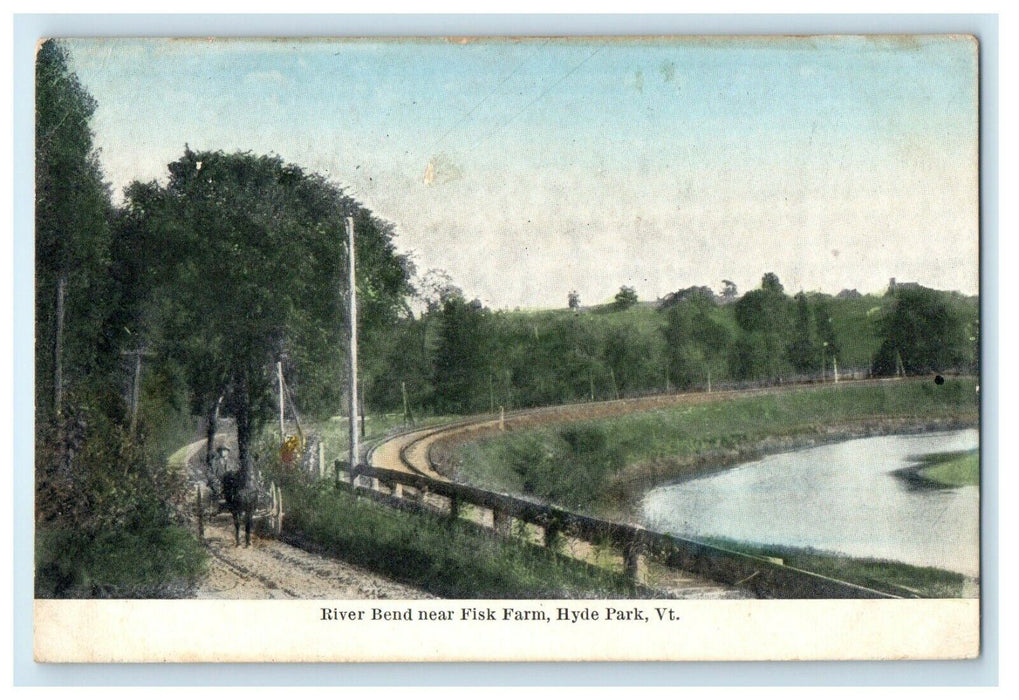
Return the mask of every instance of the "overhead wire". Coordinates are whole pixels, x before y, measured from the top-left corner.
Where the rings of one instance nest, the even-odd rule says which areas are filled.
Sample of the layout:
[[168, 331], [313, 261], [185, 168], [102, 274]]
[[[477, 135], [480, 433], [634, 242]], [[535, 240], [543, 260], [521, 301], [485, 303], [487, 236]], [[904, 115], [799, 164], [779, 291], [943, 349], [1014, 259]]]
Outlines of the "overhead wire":
[[433, 144], [430, 150], [435, 151], [442, 142], [477, 111], [482, 106], [507, 82], [536, 54], [543, 49], [551, 42], [551, 37], [544, 42], [533, 52], [520, 61], [513, 69], [476, 104], [449, 127]]
[[552, 90], [558, 86], [590, 60], [604, 48], [604, 46], [598, 46], [595, 50], [544, 90], [536, 97], [515, 113], [508, 119], [489, 133], [485, 138], [477, 142], [468, 149], [467, 153], [473, 152], [476, 149], [487, 142], [535, 104], [543, 99], [550, 94]]

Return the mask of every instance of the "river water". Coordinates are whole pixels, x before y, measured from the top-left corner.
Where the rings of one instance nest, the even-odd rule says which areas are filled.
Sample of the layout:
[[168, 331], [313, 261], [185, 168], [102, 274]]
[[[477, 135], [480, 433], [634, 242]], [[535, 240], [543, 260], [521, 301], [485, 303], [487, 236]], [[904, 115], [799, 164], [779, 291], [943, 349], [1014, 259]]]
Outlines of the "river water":
[[921, 566], [933, 566], [977, 577], [979, 570], [979, 491], [976, 485], [949, 489], [921, 488], [893, 474], [896, 470], [914, 465], [912, 457], [928, 453], [972, 449], [979, 445], [977, 429], [948, 432], [866, 438], [769, 456], [719, 473], [653, 489], [645, 495], [641, 506], [646, 525], [653, 529], [687, 537], [720, 537], [753, 543], [805, 547], [857, 557], [894, 560]]

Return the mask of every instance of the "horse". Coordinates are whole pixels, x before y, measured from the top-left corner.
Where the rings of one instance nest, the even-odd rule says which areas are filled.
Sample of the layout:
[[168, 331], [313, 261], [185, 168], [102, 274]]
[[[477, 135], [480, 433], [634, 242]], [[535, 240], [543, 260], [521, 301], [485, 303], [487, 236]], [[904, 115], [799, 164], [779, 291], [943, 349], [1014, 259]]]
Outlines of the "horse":
[[257, 505], [257, 493], [255, 489], [249, 482], [248, 473], [242, 470], [233, 470], [225, 473], [222, 479], [223, 493], [227, 510], [232, 514], [235, 530], [235, 546], [240, 546], [240, 539], [239, 534], [242, 515], [245, 529], [245, 547], [250, 546], [250, 536], [254, 512]]

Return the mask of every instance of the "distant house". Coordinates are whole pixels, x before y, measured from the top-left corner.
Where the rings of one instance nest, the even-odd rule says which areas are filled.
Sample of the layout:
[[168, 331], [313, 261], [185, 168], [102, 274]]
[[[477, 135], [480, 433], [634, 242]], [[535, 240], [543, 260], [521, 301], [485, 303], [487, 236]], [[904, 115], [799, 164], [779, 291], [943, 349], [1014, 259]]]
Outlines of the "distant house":
[[890, 280], [887, 294], [894, 295], [898, 290], [905, 289], [918, 289], [922, 287], [918, 282], [897, 282], [893, 276]]

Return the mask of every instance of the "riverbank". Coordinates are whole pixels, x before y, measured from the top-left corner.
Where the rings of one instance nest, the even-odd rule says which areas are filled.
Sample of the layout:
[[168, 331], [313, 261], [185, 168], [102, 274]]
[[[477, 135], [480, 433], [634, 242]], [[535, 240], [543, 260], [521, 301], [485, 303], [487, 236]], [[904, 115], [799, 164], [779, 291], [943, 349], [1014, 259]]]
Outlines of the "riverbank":
[[547, 498], [562, 495], [573, 501], [563, 504], [607, 519], [635, 518], [641, 496], [649, 489], [665, 483], [703, 476], [772, 454], [864, 437], [928, 432], [974, 427], [979, 424], [979, 396], [974, 378], [953, 378], [940, 385], [924, 380], [814, 386], [767, 394], [729, 395], [723, 400], [707, 401], [597, 420], [570, 423], [568, 427], [552, 425], [502, 433], [449, 447], [444, 458], [456, 480], [492, 490]]
[[896, 475], [916, 487], [937, 489], [979, 485], [980, 465], [979, 450], [966, 450], [926, 454], [918, 456], [916, 464], [904, 469], [897, 470]]
[[705, 543], [751, 555], [765, 557], [789, 566], [907, 597], [936, 598], [979, 598], [979, 581], [960, 573], [932, 567], [922, 567], [884, 559], [871, 559], [852, 557], [812, 549], [775, 545], [756, 545], [724, 538], [705, 538]]

